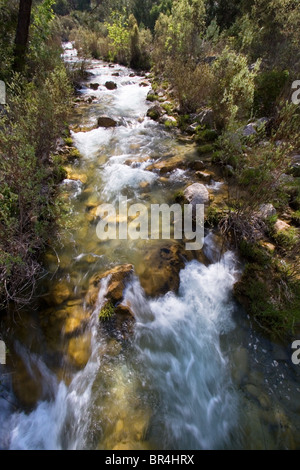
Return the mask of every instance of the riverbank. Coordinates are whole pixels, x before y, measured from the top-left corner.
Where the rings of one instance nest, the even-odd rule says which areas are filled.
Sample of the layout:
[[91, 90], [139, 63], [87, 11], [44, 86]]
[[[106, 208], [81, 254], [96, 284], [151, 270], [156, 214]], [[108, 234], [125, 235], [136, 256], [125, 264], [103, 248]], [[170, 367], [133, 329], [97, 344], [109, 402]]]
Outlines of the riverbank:
[[[298, 221], [299, 193], [299, 176], [297, 172], [297, 157], [293, 141], [294, 136], [287, 134], [283, 137], [283, 127], [287, 124], [284, 117], [263, 118], [246, 125], [237, 122], [235, 130], [219, 132], [216, 125], [216, 117], [212, 109], [205, 107], [196, 114], [182, 114], [176, 92], [164, 78], [151, 75], [152, 87], [146, 99], [153, 103], [148, 112], [148, 116], [164, 125], [168, 129], [172, 129], [177, 137], [196, 145], [199, 158], [196, 162], [186, 163], [175, 157], [152, 166], [162, 173], [179, 168], [191, 169], [201, 184], [215, 179], [225, 184], [222, 196], [211, 200], [206, 215], [206, 225], [219, 230], [223, 238], [236, 248], [245, 263], [245, 270], [234, 290], [237, 299], [251, 316], [259, 329], [273, 338], [280, 337], [289, 343], [299, 329], [300, 286], [299, 257], [299, 225]], [[176, 195], [177, 200], [184, 200], [184, 194]]]

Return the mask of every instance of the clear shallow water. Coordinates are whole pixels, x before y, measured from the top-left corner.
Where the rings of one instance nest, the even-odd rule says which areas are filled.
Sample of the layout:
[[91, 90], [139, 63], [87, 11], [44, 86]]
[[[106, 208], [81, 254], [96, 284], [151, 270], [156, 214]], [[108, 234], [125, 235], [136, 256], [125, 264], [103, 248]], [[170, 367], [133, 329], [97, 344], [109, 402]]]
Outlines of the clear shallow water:
[[[103, 302], [104, 284], [100, 291], [96, 308], [91, 316], [86, 312], [84, 299], [89, 279], [94, 273], [103, 272], [115, 264], [134, 263], [136, 275], [142, 273], [148, 263], [148, 253], [159, 248], [162, 243], [139, 241], [113, 241], [102, 243], [96, 237], [95, 225], [89, 211], [100, 203], [117, 200], [120, 195], [126, 195], [131, 202], [170, 202], [176, 190], [183, 189], [192, 176], [179, 169], [162, 176], [146, 169], [153, 161], [166, 155], [196, 156], [193, 144], [182, 145], [161, 126], [145, 118], [148, 105], [145, 99], [149, 88], [139, 86], [144, 78], [128, 76], [130, 71], [122, 67], [111, 69], [99, 62], [93, 62], [90, 81], [101, 85], [96, 92], [87, 87], [82, 90], [84, 96], [93, 95], [97, 100], [91, 104], [80, 104], [74, 114], [74, 124], [85, 126], [96, 122], [98, 115], [107, 114], [123, 124], [114, 129], [99, 129], [71, 134], [83, 157], [81, 161], [70, 168], [70, 178], [63, 183], [62, 192], [71, 203], [72, 227], [61, 232], [61, 244], [50, 249], [46, 261], [48, 272], [43, 285], [44, 296], [50, 291], [54, 295], [56, 285], [67, 285], [72, 294], [63, 303], [56, 306], [43, 304], [38, 310], [24, 313], [13, 321], [3, 321], [2, 328], [10, 339], [9, 365], [1, 368], [0, 411], [2, 426], [0, 432], [0, 448], [19, 449], [259, 449], [299, 448], [299, 371], [291, 364], [289, 353], [283, 346], [270, 343], [253, 330], [247, 318], [233, 301], [232, 288], [240, 273], [241, 266], [232, 252], [220, 253], [219, 244], [212, 232], [207, 235], [204, 248], [205, 262], [187, 260], [180, 274], [179, 294], [169, 292], [157, 299], [147, 298], [137, 276], [127, 287], [126, 297], [136, 317], [134, 332], [125, 340], [108, 334], [98, 323], [98, 314]], [[118, 89], [110, 93], [102, 85], [111, 78], [118, 84]], [[69, 361], [76, 352], [85, 359], [79, 368]], [[69, 334], [78, 320], [86, 322], [77, 335]], [[217, 182], [211, 190], [218, 191], [221, 185]], [[120, 77], [111, 77], [117, 69]], [[74, 182], [76, 175], [83, 180]]]

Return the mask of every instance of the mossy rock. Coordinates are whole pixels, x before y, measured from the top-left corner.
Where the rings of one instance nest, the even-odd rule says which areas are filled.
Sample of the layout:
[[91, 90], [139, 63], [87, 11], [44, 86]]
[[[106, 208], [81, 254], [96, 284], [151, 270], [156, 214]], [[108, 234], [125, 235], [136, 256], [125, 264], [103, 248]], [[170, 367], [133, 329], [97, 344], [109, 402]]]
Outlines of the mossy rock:
[[159, 98], [158, 95], [150, 93], [147, 96], [147, 101], [153, 102], [158, 101]]

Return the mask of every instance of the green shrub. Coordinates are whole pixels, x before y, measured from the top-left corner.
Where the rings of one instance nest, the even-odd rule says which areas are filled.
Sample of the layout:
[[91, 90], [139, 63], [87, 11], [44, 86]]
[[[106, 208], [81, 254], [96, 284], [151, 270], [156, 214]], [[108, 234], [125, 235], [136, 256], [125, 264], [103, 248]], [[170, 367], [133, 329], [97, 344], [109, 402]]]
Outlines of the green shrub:
[[249, 262], [256, 263], [260, 265], [266, 266], [271, 260], [271, 257], [269, 253], [262, 247], [256, 243], [251, 243], [245, 240], [241, 240], [240, 244], [239, 245], [239, 249], [242, 256]]
[[205, 216], [205, 221], [208, 226], [213, 227], [217, 227], [222, 217], [222, 210], [219, 209], [219, 208], [211, 206], [210, 205], [207, 209]]
[[201, 155], [211, 153], [214, 151], [214, 146], [210, 144], [206, 144], [206, 145], [199, 146], [197, 149], [197, 152]]
[[216, 118], [216, 123], [219, 129], [231, 127], [236, 119], [244, 120], [250, 117], [253, 106], [254, 93], [255, 87], [255, 80], [260, 64], [258, 61], [252, 70], [249, 70], [249, 66], [247, 61], [247, 57], [232, 50], [226, 46], [222, 53], [212, 65], [212, 71], [214, 78], [214, 85], [210, 96], [212, 105]]
[[273, 70], [263, 72], [257, 75], [255, 79], [254, 106], [254, 110], [258, 115], [263, 116], [267, 116], [271, 115], [275, 108], [275, 106], [289, 79], [289, 73], [287, 70], [281, 71]]
[[197, 130], [194, 138], [197, 143], [202, 143], [211, 142], [215, 141], [218, 137], [218, 135], [216, 132], [216, 131], [209, 129], [204, 129], [204, 130], [200, 128], [201, 129]]
[[274, 241], [281, 247], [285, 249], [292, 249], [296, 244], [298, 240], [298, 233], [296, 229], [295, 228], [291, 228], [289, 229], [280, 231], [274, 234], [273, 237]]

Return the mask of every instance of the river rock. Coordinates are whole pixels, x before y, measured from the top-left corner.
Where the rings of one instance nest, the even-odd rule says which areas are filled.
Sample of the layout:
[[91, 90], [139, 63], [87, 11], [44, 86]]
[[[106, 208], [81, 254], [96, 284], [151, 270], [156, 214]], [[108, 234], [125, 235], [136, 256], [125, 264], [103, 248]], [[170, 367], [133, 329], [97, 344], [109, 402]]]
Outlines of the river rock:
[[246, 378], [249, 370], [248, 359], [248, 352], [246, 348], [240, 347], [234, 351], [232, 358], [232, 375], [233, 379], [238, 386], [241, 386], [244, 381]]
[[97, 91], [100, 85], [97, 83], [91, 83], [89, 86], [90, 88], [96, 91], [96, 89]]
[[105, 83], [105, 87], [109, 90], [113, 90], [117, 89], [117, 84], [115, 82], [111, 81], [108, 81]]
[[115, 127], [117, 126], [117, 122], [113, 119], [107, 116], [101, 116], [100, 118], [99, 116], [97, 123], [98, 123], [98, 127], [104, 127], [106, 128]]
[[49, 295], [50, 303], [51, 304], [52, 303], [56, 305], [60, 305], [64, 302], [69, 299], [72, 293], [70, 286], [65, 282], [63, 281], [61, 282], [57, 282], [54, 286]]
[[80, 369], [84, 367], [87, 363], [90, 357], [91, 351], [91, 334], [85, 334], [78, 337], [71, 338], [68, 345], [67, 356], [70, 362], [76, 367]]
[[174, 244], [166, 242], [163, 246], [157, 246], [155, 245], [147, 249], [144, 255], [143, 261], [136, 269], [141, 284], [147, 296], [157, 297], [171, 291], [177, 291], [179, 287], [179, 271], [184, 268], [186, 252], [185, 252], [184, 247], [179, 244]]
[[123, 265], [117, 266], [110, 270], [102, 274], [95, 275], [91, 280], [89, 286], [87, 297], [87, 301], [89, 305], [94, 306], [96, 305], [97, 300], [100, 287], [101, 281], [109, 276], [110, 278], [105, 295], [107, 301], [115, 305], [123, 300], [123, 292], [127, 284], [130, 280], [132, 276], [134, 271], [134, 267], [130, 264]]
[[204, 170], [206, 166], [202, 160], [195, 160], [191, 162], [190, 161], [189, 166], [188, 164], [189, 168], [195, 171], [200, 171]]
[[148, 109], [147, 116], [154, 120], [158, 120], [163, 114], [163, 112], [162, 108], [158, 105], [155, 105]]
[[116, 72], [112, 73], [112, 76], [117, 77], [121, 76], [120, 75], [120, 73], [119, 72]]
[[208, 204], [210, 200], [209, 192], [208, 191], [206, 187], [202, 184], [198, 183], [194, 183], [186, 188], [184, 192], [184, 196], [187, 201], [194, 206], [198, 204]]
[[174, 155], [169, 157], [165, 157], [161, 160], [154, 163], [147, 167], [148, 172], [149, 171], [158, 171], [162, 174], [165, 174], [170, 172], [178, 168], [184, 168], [185, 164], [183, 160], [181, 155]]
[[261, 392], [259, 388], [252, 384], [247, 384], [245, 387], [245, 391], [247, 395], [257, 400], [260, 405], [263, 409], [268, 409], [271, 407], [271, 403], [269, 398], [266, 394]]
[[200, 180], [208, 184], [210, 184], [212, 179], [212, 175], [209, 173], [201, 171], [197, 171], [195, 174], [196, 177]]

